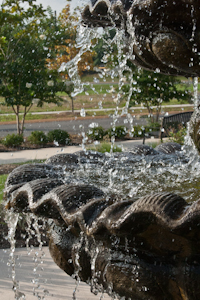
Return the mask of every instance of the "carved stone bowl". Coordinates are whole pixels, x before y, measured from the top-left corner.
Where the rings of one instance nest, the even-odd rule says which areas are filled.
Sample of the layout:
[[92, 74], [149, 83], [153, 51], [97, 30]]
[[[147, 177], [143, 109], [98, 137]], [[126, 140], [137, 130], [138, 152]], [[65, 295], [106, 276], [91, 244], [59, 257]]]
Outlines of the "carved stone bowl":
[[[200, 278], [200, 202], [198, 201], [190, 205], [180, 196], [169, 193], [157, 193], [142, 197], [137, 200], [133, 198], [122, 201], [118, 195], [104, 192], [93, 185], [73, 181], [73, 172], [83, 164], [90, 164], [95, 168], [99, 163], [102, 167], [109, 158], [99, 153], [89, 152], [81, 152], [74, 154], [59, 154], [49, 159], [43, 164], [22, 165], [14, 170], [8, 177], [5, 189], [6, 208], [25, 213], [31, 212], [48, 219], [49, 229], [49, 250], [56, 264], [67, 273], [76, 277], [83, 281], [90, 283], [92, 292], [104, 291], [111, 295], [115, 294], [126, 299], [161, 300], [200, 299], [200, 290], [199, 286]], [[174, 155], [180, 147], [174, 143], [165, 144], [167, 154], [159, 154], [160, 149], [158, 146], [157, 151], [147, 146], [134, 147], [131, 152], [125, 154], [127, 159], [142, 155], [148, 155], [154, 157], [161, 155]], [[66, 170], [71, 173], [71, 178], [66, 181], [65, 176]], [[120, 159], [123, 154], [116, 154], [115, 159]]]
[[127, 40], [126, 42], [127, 46], [132, 45], [133, 53], [132, 61], [137, 65], [150, 70], [160, 70], [160, 72], [167, 74], [175, 75], [192, 76], [192, 77], [200, 75], [199, 53], [200, 49], [200, 4], [198, 0], [126, 0], [98, 0], [94, 0], [84, 8], [82, 15], [84, 23], [90, 26], [113, 26], [125, 28]]

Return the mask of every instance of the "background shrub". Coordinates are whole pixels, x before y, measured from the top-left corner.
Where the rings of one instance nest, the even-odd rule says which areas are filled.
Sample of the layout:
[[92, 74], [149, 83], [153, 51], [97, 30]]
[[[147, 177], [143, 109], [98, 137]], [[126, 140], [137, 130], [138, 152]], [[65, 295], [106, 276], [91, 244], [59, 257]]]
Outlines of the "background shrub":
[[49, 142], [56, 142], [60, 145], [64, 145], [69, 144], [70, 140], [70, 136], [69, 136], [68, 132], [60, 129], [54, 129], [56, 130], [49, 131], [47, 135]]
[[134, 129], [132, 133], [134, 137], [138, 137], [142, 138], [144, 135], [144, 130], [145, 128], [145, 133], [148, 133], [149, 132], [149, 128], [148, 127], [144, 127], [139, 125], [135, 125], [137, 126], [133, 126], [133, 130]]
[[107, 130], [107, 133], [111, 139], [112, 136], [115, 136], [117, 138], [122, 138], [126, 135], [128, 131], [126, 127], [122, 125], [118, 126], [116, 126], [114, 131], [113, 128], [111, 128]]
[[99, 126], [98, 127], [90, 128], [88, 132], [87, 131], [87, 136], [92, 139], [95, 140], [102, 140], [104, 136], [106, 133], [103, 128], [104, 127]]
[[159, 131], [160, 129], [161, 124], [158, 122], [150, 122], [149, 120], [148, 125], [147, 127], [152, 130], [155, 131]]
[[20, 146], [23, 142], [23, 135], [13, 134], [8, 134], [6, 137], [1, 140], [1, 142], [4, 146], [9, 147], [16, 147]]
[[187, 133], [187, 130], [183, 125], [179, 124], [178, 128], [178, 132], [175, 128], [170, 128], [169, 135], [169, 140], [180, 144], [183, 145], [184, 143], [185, 137]]
[[42, 131], [34, 131], [32, 133], [31, 131], [31, 135], [26, 139], [32, 144], [39, 145], [44, 145], [48, 143], [48, 139], [44, 132]]

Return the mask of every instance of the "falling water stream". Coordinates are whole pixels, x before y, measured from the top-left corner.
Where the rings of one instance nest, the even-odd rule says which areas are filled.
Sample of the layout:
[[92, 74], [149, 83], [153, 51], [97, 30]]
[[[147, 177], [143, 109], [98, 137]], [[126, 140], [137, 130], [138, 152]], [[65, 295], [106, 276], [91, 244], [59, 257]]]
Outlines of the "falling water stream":
[[[171, 155], [159, 155], [135, 156], [125, 152], [121, 154], [114, 154], [113, 151], [115, 140], [114, 135], [111, 139], [111, 153], [108, 153], [106, 162], [99, 158], [99, 163], [94, 166], [90, 163], [79, 164], [79, 168], [69, 171], [65, 171], [65, 182], [76, 183], [83, 183], [95, 185], [105, 192], [117, 194], [120, 199], [137, 199], [142, 196], [156, 192], [163, 192], [167, 191], [179, 194], [189, 203], [195, 201], [199, 198], [200, 176], [200, 160], [188, 134], [182, 152]], [[123, 54], [124, 42], [125, 35], [123, 29], [117, 29], [116, 34], [112, 41], [110, 39], [108, 43], [116, 43], [118, 51], [118, 65], [113, 68], [108, 72], [112, 80], [118, 78], [118, 90], [115, 96], [116, 107], [112, 119], [112, 127], [114, 132], [116, 124], [121, 115], [126, 115], [126, 124], [129, 124], [129, 131], [131, 136], [133, 133], [133, 117], [128, 111], [131, 96], [134, 91], [132, 71], [127, 65], [127, 60], [132, 54], [132, 43], [134, 43], [134, 30], [129, 27], [132, 38], [132, 42], [126, 55]], [[61, 66], [60, 71], [67, 69], [71, 80], [73, 81], [75, 87], [73, 97], [84, 91], [84, 86], [88, 87], [90, 83], [82, 83], [78, 75], [78, 69], [77, 65], [81, 57], [84, 52], [93, 49], [94, 45], [90, 42], [99, 36], [99, 32], [95, 29], [80, 25], [77, 45], [80, 49], [79, 54], [70, 62]], [[40, 284], [46, 282], [41, 280], [41, 265], [45, 255], [42, 249], [39, 220], [34, 216], [27, 215], [27, 250], [29, 254], [32, 250], [29, 244], [32, 234], [36, 235], [39, 245], [39, 250], [35, 251], [34, 259], [35, 265], [33, 272], [34, 276], [32, 280], [33, 286], [33, 294], [38, 299], [44, 299], [48, 292], [44, 288], [41, 295], [40, 288]], [[15, 271], [15, 232], [19, 216], [20, 215], [7, 212], [7, 221], [9, 229], [8, 238], [11, 246], [8, 264], [11, 274], [15, 299], [23, 299], [24, 295], [20, 290]], [[80, 241], [76, 246], [76, 255], [75, 259], [76, 269], [73, 276], [76, 280], [76, 283], [72, 299], [76, 300], [76, 294], [80, 280], [79, 275], [79, 250], [82, 244], [83, 235]], [[127, 97], [126, 104], [120, 114], [119, 105], [123, 96], [122, 87], [124, 83], [124, 75], [125, 71], [131, 87]], [[91, 264], [93, 277], [92, 276], [91, 289], [96, 294], [95, 283], [95, 279], [98, 275], [95, 270], [95, 262], [99, 249], [95, 249], [93, 253]], [[195, 109], [199, 109], [198, 96], [198, 78], [194, 78], [194, 105]], [[86, 133], [82, 127], [82, 148], [86, 151], [85, 145], [87, 141]], [[105, 53], [103, 60], [105, 63], [109, 57], [109, 53]], [[107, 75], [104, 70], [98, 75], [103, 78]], [[85, 116], [84, 106], [81, 110], [81, 116]], [[103, 102], [98, 105], [103, 109]], [[103, 300], [103, 291], [100, 297]]]
[[[95, 168], [88, 163], [83, 165], [77, 170], [73, 171], [75, 180], [87, 183], [94, 184], [105, 191], [115, 191], [121, 198], [125, 199], [134, 197], [136, 199], [144, 195], [154, 192], [161, 192], [168, 191], [180, 194], [184, 198], [189, 202], [197, 200], [199, 191], [199, 164], [200, 162], [195, 149], [188, 149], [188, 145], [192, 146], [191, 138], [187, 136], [183, 150], [180, 154], [173, 155], [153, 156], [139, 156], [132, 158], [125, 152], [122, 156], [113, 155], [112, 151], [115, 141], [114, 135], [111, 139], [111, 153], [107, 155], [111, 158], [106, 163], [96, 167]], [[116, 33], [113, 40], [108, 39], [109, 47], [112, 43], [117, 45], [118, 55], [118, 64], [106, 73], [102, 71], [99, 76], [104, 77], [109, 75], [114, 79], [118, 78], [118, 91], [115, 97], [116, 107], [112, 117], [112, 126], [114, 132], [117, 121], [122, 115], [126, 115], [125, 121], [129, 126], [130, 136], [133, 132], [133, 117], [128, 111], [131, 96], [134, 91], [132, 71], [127, 65], [127, 61], [132, 55], [133, 48], [131, 44], [126, 55], [123, 54], [125, 34], [123, 29], [116, 29]], [[80, 30], [81, 36], [78, 41], [82, 52], [85, 48], [85, 44], [89, 45], [93, 47], [91, 40], [99, 35], [96, 29], [80, 26]], [[125, 72], [131, 87], [127, 96], [127, 101], [120, 114], [119, 105], [121, 100], [124, 96], [122, 89], [124, 76]], [[194, 78], [194, 107], [198, 109], [198, 78]], [[81, 85], [76, 71], [76, 77], [70, 78], [75, 80], [74, 83], [77, 87], [76, 91], [82, 91], [83, 85]], [[63, 64], [62, 68], [67, 68], [68, 72], [74, 74], [74, 65], [68, 63], [65, 65]], [[82, 131], [83, 142], [82, 146], [84, 150], [87, 139], [86, 132]], [[110, 53], [106, 52], [103, 58], [104, 64], [108, 61]], [[78, 56], [72, 61], [78, 63], [80, 56]], [[134, 31], [132, 27], [128, 27], [130, 32], [134, 35]], [[82, 116], [86, 115], [83, 107], [81, 111]], [[134, 42], [134, 36], [132, 36], [132, 43]], [[66, 174], [66, 180], [70, 174]], [[113, 87], [111, 85], [111, 94]]]

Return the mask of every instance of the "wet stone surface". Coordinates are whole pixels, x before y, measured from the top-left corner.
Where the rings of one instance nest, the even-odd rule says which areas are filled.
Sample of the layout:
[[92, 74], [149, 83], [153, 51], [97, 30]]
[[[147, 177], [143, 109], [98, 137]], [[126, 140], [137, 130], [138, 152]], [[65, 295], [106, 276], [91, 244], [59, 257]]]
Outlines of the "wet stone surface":
[[[124, 42], [127, 46], [126, 53], [128, 56], [133, 51], [132, 56], [132, 60], [134, 64], [143, 68], [167, 74], [175, 75], [190, 76], [199, 76], [200, 72], [199, 62], [200, 40], [199, 38], [200, 34], [199, 28], [200, 20], [200, 6], [198, 1], [194, 0], [188, 1], [182, 0], [176, 1], [172, 0], [164, 1], [145, 0], [131, 1], [108, 1], [100, 0], [98, 1], [91, 1], [89, 5], [86, 5], [82, 13], [83, 22], [90, 26], [100, 26], [105, 27], [114, 25], [117, 28], [124, 28]], [[127, 47], [132, 44], [131, 52]]]
[[[180, 195], [172, 194], [172, 183], [176, 180], [173, 187], [177, 187], [180, 180], [180, 191], [183, 191], [183, 182], [187, 177], [193, 182], [187, 173], [183, 179], [183, 172], [178, 179], [180, 171], [190, 171], [192, 175], [195, 171], [191, 167], [190, 157], [176, 144], [172, 143], [155, 150], [145, 146], [134, 147], [130, 152], [111, 155], [92, 152], [79, 152], [75, 154], [60, 154], [52, 157], [43, 164], [36, 164], [20, 166], [11, 173], [6, 181], [5, 195], [7, 199], [6, 208], [19, 213], [30, 213], [48, 220], [48, 236], [50, 253], [58, 266], [71, 276], [77, 276], [81, 281], [90, 282], [92, 293], [104, 291], [111, 295], [116, 294], [127, 299], [183, 299], [180, 290], [190, 299], [198, 299], [200, 292], [198, 288], [200, 263], [198, 259], [199, 253], [199, 201], [193, 202], [184, 200]], [[183, 196], [189, 194], [194, 187], [190, 182], [186, 182], [188, 189]], [[168, 185], [170, 191], [162, 189]], [[172, 281], [172, 274], [178, 274]], [[152, 190], [147, 194], [150, 185]], [[191, 282], [194, 288], [190, 290]], [[184, 269], [190, 270], [185, 274]], [[155, 186], [151, 186], [154, 180]], [[146, 180], [147, 186], [143, 185]]]

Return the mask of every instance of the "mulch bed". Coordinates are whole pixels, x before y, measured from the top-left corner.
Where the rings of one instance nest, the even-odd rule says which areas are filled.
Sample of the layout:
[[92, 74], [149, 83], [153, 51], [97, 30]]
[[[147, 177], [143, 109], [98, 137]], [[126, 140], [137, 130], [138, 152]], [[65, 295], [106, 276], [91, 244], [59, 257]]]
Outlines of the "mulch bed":
[[[48, 143], [44, 145], [34, 145], [28, 142], [25, 137], [25, 141], [21, 146], [17, 147], [11, 147], [7, 148], [7, 147], [0, 143], [0, 152], [14, 152], [24, 150], [40, 149], [43, 148], [58, 147], [53, 143]], [[68, 146], [76, 146], [81, 144], [82, 142], [82, 136], [77, 135], [73, 134], [75, 135], [70, 135], [70, 138], [71, 140]], [[64, 144], [63, 146], [65, 146]]]
[[0, 165], [0, 175], [7, 174], [8, 174], [14, 170], [18, 165], [16, 164], [7, 164], [3, 165]]

